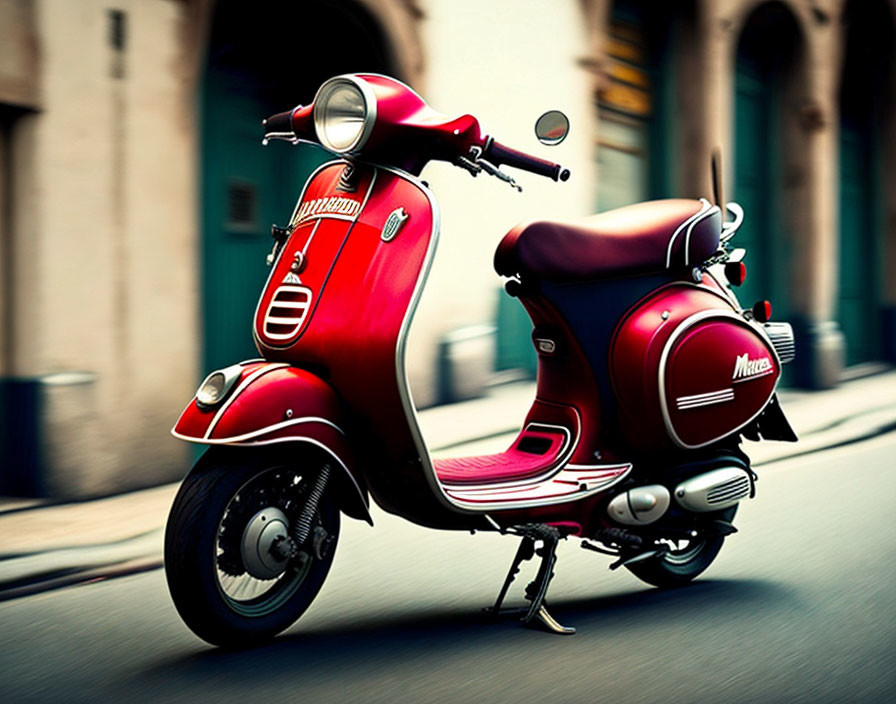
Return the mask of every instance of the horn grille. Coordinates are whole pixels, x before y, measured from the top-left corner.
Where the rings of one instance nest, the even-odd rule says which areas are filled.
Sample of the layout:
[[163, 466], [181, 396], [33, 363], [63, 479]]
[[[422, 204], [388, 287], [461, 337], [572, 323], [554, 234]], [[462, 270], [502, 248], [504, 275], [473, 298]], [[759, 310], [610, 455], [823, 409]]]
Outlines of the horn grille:
[[277, 290], [272, 298], [264, 319], [264, 330], [265, 336], [272, 340], [286, 340], [295, 336], [299, 331], [311, 307], [312, 293], [307, 287], [296, 285], [281, 285]]

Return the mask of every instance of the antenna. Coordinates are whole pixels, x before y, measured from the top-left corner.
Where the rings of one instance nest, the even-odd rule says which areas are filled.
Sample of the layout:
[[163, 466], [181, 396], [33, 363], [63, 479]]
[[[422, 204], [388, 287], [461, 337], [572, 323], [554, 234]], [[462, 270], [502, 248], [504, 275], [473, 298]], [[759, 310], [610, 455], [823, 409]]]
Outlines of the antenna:
[[712, 151], [711, 161], [711, 165], [713, 196], [716, 204], [720, 208], [723, 222], [725, 221], [726, 215], [726, 209], [723, 192], [721, 170], [721, 149], [717, 147]]

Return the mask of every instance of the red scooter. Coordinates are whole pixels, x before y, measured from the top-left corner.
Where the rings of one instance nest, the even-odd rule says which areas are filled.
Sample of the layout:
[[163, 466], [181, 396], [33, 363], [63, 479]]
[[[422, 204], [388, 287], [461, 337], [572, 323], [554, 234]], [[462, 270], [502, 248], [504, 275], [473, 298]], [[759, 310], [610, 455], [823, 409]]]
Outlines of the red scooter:
[[[774, 395], [782, 367], [794, 354], [793, 333], [786, 323], [770, 323], [767, 302], [743, 310], [731, 289], [746, 276], [741, 252], [728, 246], [744, 214], [730, 203], [731, 222], [723, 222], [720, 207], [705, 200], [664, 200], [638, 204], [576, 221], [543, 221], [520, 224], [501, 240], [494, 266], [531, 317], [538, 360], [537, 394], [517, 436], [506, 452], [433, 461], [421, 436], [405, 370], [405, 342], [439, 236], [439, 208], [419, 173], [430, 160], [448, 161], [473, 174], [490, 174], [518, 188], [502, 164], [562, 182], [570, 176], [565, 168], [504, 146], [482, 132], [475, 116], [442, 117], [405, 84], [382, 75], [352, 74], [329, 79], [310, 104], [266, 119], [265, 139], [317, 143], [337, 156], [309, 177], [287, 227], [274, 227], [269, 277], [256, 308], [253, 331], [260, 357], [209, 373], [171, 432], [180, 439], [211, 446], [185, 478], [172, 508], [165, 537], [165, 569], [174, 604], [190, 629], [212, 644], [247, 645], [277, 634], [294, 622], [317, 596], [332, 562], [342, 514], [370, 522], [369, 497], [385, 510], [429, 528], [498, 532], [522, 539], [493, 609], [496, 615], [522, 562], [537, 556], [540, 567], [527, 589], [522, 623], [560, 633], [574, 632], [553, 620], [545, 605], [560, 540], [576, 536], [584, 548], [607, 554], [647, 583], [663, 587], [687, 583], [709, 566], [730, 533], [738, 502], [754, 495], [755, 478], [740, 438], [797, 440]], [[560, 141], [569, 125], [561, 120], [545, 129], [546, 141]]]

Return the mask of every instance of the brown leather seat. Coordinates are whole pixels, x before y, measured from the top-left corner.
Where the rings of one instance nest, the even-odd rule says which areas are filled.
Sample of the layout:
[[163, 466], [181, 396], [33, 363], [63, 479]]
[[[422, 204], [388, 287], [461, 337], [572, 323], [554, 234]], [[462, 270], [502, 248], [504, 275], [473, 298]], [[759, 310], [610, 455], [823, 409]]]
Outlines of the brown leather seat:
[[644, 273], [698, 266], [713, 254], [718, 247], [721, 227], [720, 210], [704, 200], [670, 199], [640, 203], [574, 221], [537, 221], [518, 225], [503, 238], [495, 254], [495, 268], [500, 275], [509, 276], [531, 274], [547, 280], [573, 280], [592, 279], [627, 273]]

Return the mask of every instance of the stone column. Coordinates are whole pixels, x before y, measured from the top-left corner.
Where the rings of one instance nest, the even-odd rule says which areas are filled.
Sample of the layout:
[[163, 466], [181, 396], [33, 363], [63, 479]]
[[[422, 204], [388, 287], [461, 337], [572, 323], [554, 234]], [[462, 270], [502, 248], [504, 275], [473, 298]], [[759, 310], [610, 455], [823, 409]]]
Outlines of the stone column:
[[[8, 272], [10, 259], [9, 245], [10, 237], [9, 233], [11, 218], [8, 190], [9, 183], [8, 174], [9, 170], [8, 151], [8, 128], [5, 122], [2, 112], [0, 112], [0, 380], [7, 374], [9, 351], [9, 333], [11, 300], [9, 286], [9, 276]], [[0, 406], [4, 402], [0, 397]]]
[[837, 176], [838, 170], [837, 128], [839, 119], [837, 100], [841, 45], [837, 22], [817, 16], [813, 19], [805, 18], [807, 26], [804, 65], [796, 74], [787, 92], [798, 91], [802, 93], [796, 105], [790, 134], [785, 133], [790, 143], [791, 161], [787, 171], [797, 172], [805, 181], [792, 205], [791, 220], [796, 241], [795, 256], [791, 272], [792, 292], [795, 315], [793, 321], [798, 359], [794, 366], [797, 384], [809, 388], [829, 388], [838, 385], [844, 365], [844, 338], [835, 319], [839, 260]]
[[699, 0], [695, 5], [696, 13], [693, 25], [685, 30], [695, 44], [691, 47], [682, 47], [681, 79], [682, 105], [690, 103], [692, 108], [681, 113], [681, 183], [683, 196], [713, 198], [713, 188], [711, 170], [711, 157], [717, 149], [722, 158], [723, 184], [731, 184], [733, 158], [730, 137], [732, 88], [731, 79], [733, 72], [731, 44], [734, 40], [730, 22], [722, 17], [719, 4], [714, 0]]

